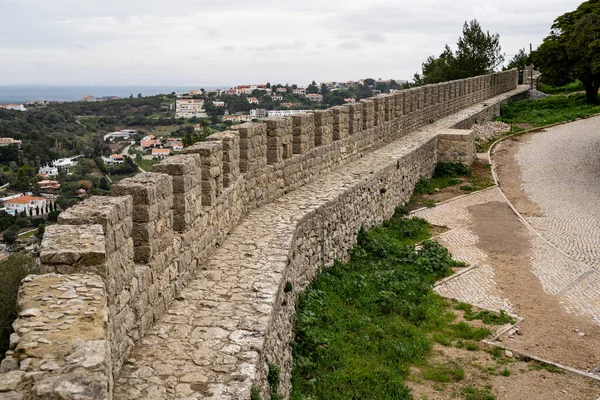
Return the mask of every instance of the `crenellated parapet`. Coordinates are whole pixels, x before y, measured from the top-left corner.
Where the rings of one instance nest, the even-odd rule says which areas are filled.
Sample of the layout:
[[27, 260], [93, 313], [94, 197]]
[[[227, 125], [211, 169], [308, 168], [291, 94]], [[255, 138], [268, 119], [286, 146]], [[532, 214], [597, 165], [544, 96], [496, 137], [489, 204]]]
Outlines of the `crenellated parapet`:
[[[518, 73], [513, 70], [495, 74], [415, 88], [293, 117], [266, 120], [234, 126], [228, 131], [217, 133], [154, 166], [152, 172], [142, 173], [114, 184], [111, 197], [92, 197], [62, 213], [57, 224], [47, 228], [42, 244], [41, 263], [53, 273], [23, 281], [19, 302], [20, 316], [14, 328], [39, 319], [45, 323], [56, 315], [50, 308], [60, 309], [61, 335], [68, 335], [67, 347], [52, 349], [37, 341], [40, 351], [35, 355], [25, 344], [35, 342], [34, 337], [16, 329], [15, 343], [0, 372], [0, 380], [12, 373], [10, 391], [22, 393], [33, 391], [30, 375], [41, 370], [45, 376], [57, 378], [50, 390], [62, 390], [61, 379], [70, 380], [63, 364], [57, 361], [58, 369], [43, 369], [44, 352], [53, 359], [73, 357], [86, 349], [98, 349], [98, 359], [88, 364], [82, 355], [80, 374], [87, 374], [96, 391], [89, 398], [110, 398], [113, 377], [118, 374], [131, 348], [143, 338], [161, 318], [187, 323], [182, 316], [166, 312], [183, 288], [202, 270], [208, 259], [249, 212], [307, 184], [374, 149], [396, 140], [460, 110], [516, 88]], [[436, 159], [469, 162], [472, 151], [472, 133], [447, 132], [427, 144], [426, 167], [411, 167], [408, 161], [405, 168], [416, 173], [430, 170]], [[51, 296], [34, 297], [35, 288], [47, 288]], [[209, 304], [219, 304], [219, 293], [214, 293]], [[63, 291], [77, 296], [62, 300]], [[409, 192], [391, 186], [403, 196]], [[26, 307], [43, 311], [26, 312]], [[415, 174], [407, 184], [419, 179]]]

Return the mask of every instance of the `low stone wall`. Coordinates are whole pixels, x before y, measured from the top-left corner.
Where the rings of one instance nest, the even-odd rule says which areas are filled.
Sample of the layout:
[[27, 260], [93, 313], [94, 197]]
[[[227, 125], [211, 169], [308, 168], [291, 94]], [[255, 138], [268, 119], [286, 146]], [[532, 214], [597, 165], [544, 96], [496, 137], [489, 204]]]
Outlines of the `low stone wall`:
[[[67, 279], [82, 280], [82, 276], [69, 274], [87, 273], [100, 276], [105, 286], [108, 315], [106, 334], [110, 355], [106, 357], [111, 375], [117, 375], [129, 350], [167, 310], [171, 302], [231, 231], [247, 213], [313, 181], [344, 164], [432, 122], [473, 104], [514, 89], [517, 81], [517, 70], [422, 87], [364, 100], [357, 104], [337, 107], [301, 116], [241, 125], [234, 130], [213, 135], [208, 140], [185, 149], [185, 154], [168, 158], [153, 168], [153, 172], [141, 174], [113, 186], [113, 197], [93, 197], [61, 214], [58, 225], [47, 227], [42, 245], [41, 262]], [[326, 232], [336, 244], [330, 257], [342, 259], [357, 230], [347, 225], [343, 235], [335, 230]], [[368, 203], [351, 211], [360, 213], [362, 219], [384, 219], [393, 209], [391, 202], [375, 212]], [[435, 161], [435, 140], [428, 159], [413, 160], [418, 171], [426, 173]], [[72, 338], [88, 339], [82, 332], [72, 331]], [[401, 187], [404, 197], [409, 196], [412, 186]], [[334, 215], [343, 221], [345, 212], [338, 210]], [[377, 217], [368, 217], [372, 211]]]
[[[366, 180], [347, 187], [335, 200], [324, 203], [319, 208], [306, 212], [298, 211], [301, 216], [289, 234], [290, 244], [286, 259], [275, 270], [282, 270], [276, 297], [273, 303], [270, 325], [266, 331], [255, 381], [263, 399], [268, 399], [269, 387], [267, 382], [268, 364], [278, 365], [281, 381], [280, 394], [287, 398], [291, 390], [292, 357], [290, 344], [293, 340], [293, 319], [298, 294], [312, 281], [319, 268], [332, 265], [335, 260], [348, 261], [348, 251], [356, 245], [357, 234], [361, 227], [368, 229], [390, 218], [394, 213], [397, 206], [408, 201], [412, 194], [412, 189], [421, 176], [431, 176], [436, 163], [436, 138], [434, 137], [398, 159], [391, 157], [385, 166], [374, 166], [372, 173]], [[284, 289], [288, 281], [291, 285], [292, 291]]]

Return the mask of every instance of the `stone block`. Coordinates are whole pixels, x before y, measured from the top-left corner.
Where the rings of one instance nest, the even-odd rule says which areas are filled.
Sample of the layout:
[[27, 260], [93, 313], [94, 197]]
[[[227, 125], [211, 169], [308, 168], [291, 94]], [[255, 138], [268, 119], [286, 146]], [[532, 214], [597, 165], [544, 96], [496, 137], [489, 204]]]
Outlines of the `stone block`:
[[334, 123], [333, 116], [333, 111], [330, 109], [326, 110], [318, 110], [314, 111], [315, 127], [315, 146], [324, 146], [330, 144], [333, 140], [333, 127]]
[[293, 121], [293, 154], [305, 154], [313, 148], [315, 144], [315, 114], [310, 113], [294, 116], [292, 117]]
[[363, 108], [364, 106], [362, 102], [351, 104], [347, 106], [348, 108], [348, 120], [349, 118], [348, 133], [350, 135], [355, 135], [363, 130]]
[[199, 154], [201, 166], [202, 206], [215, 206], [217, 198], [221, 196], [223, 189], [223, 143], [219, 140], [201, 142], [187, 148], [184, 152], [186, 154]]
[[46, 228], [42, 242], [40, 262], [55, 272], [64, 273], [88, 272], [97, 274], [105, 278], [107, 277], [106, 255], [106, 245], [102, 225], [97, 224], [93, 225], [51, 225]]
[[331, 108], [333, 115], [333, 140], [339, 140], [343, 139], [347, 137], [349, 132], [349, 106], [339, 106]]
[[133, 227], [132, 234], [134, 246], [134, 261], [138, 263], [149, 263], [152, 257], [159, 253], [172, 244], [173, 238], [173, 179], [170, 175], [155, 173], [144, 173], [124, 180], [113, 186], [113, 194], [124, 196], [133, 195]]
[[224, 131], [226, 132], [221, 132], [210, 135], [206, 140], [219, 141], [223, 143], [223, 187], [228, 188], [234, 185], [239, 178], [240, 172], [240, 138], [237, 131]]

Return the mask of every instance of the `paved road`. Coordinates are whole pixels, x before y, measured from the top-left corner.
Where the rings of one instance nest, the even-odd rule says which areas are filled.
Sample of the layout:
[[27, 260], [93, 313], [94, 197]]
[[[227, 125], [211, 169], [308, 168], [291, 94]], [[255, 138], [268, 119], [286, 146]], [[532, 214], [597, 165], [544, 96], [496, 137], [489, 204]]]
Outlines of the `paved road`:
[[524, 192], [541, 209], [543, 217], [527, 217], [528, 221], [548, 240], [576, 260], [600, 270], [600, 116], [552, 128], [547, 131], [533, 135], [530, 139], [521, 145], [516, 158], [522, 172], [521, 178]]

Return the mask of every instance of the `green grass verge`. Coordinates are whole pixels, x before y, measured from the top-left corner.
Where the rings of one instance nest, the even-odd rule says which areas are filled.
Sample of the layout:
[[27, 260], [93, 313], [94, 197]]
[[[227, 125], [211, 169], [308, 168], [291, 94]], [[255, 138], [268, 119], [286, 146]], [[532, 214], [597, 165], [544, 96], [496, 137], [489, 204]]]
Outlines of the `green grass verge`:
[[456, 316], [446, 301], [432, 290], [435, 281], [452, 273], [452, 267], [456, 265], [445, 248], [435, 242], [424, 240], [430, 237], [429, 224], [423, 219], [403, 217], [400, 211], [380, 227], [359, 233], [358, 244], [351, 252], [351, 260], [346, 263], [336, 263], [318, 275], [299, 298], [295, 319], [295, 341], [293, 345], [293, 392], [291, 398], [295, 400], [411, 399], [410, 391], [405, 383], [411, 364], [420, 366], [432, 380], [438, 382], [459, 380], [465, 375], [463, 370], [452, 365], [438, 366], [429, 364], [426, 359], [435, 341], [449, 343], [458, 340], [479, 340], [489, 335], [490, 331], [484, 328], [474, 328], [465, 322], [453, 323]]
[[17, 237], [20, 239], [27, 239], [35, 235], [37, 231], [38, 230], [34, 230], [29, 232], [21, 234]]
[[585, 90], [582, 83], [580, 81], [576, 81], [563, 86], [556, 87], [545, 84], [540, 84], [538, 89], [542, 92], [548, 94], [566, 94], [575, 92], [584, 91]]
[[598, 113], [600, 113], [600, 106], [588, 104], [587, 105], [585, 95], [572, 95], [568, 96], [560, 95], [556, 95], [536, 100], [525, 100], [513, 102], [506, 105], [502, 106], [501, 115], [497, 120], [511, 124], [528, 124], [537, 127], [571, 121]]
[[134, 159], [136, 164], [144, 170], [148, 172], [150, 172], [152, 166], [160, 162], [161, 161], [149, 159], [151, 160], [145, 159]]

